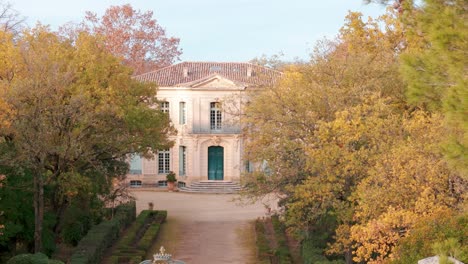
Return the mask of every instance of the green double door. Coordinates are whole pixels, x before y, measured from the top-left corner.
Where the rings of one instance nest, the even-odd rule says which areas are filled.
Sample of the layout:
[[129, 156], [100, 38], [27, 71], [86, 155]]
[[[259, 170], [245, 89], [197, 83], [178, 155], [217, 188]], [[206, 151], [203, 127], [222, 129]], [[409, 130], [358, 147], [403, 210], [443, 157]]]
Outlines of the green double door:
[[224, 151], [223, 147], [215, 146], [213, 146], [208, 148], [208, 180], [223, 180], [224, 178]]

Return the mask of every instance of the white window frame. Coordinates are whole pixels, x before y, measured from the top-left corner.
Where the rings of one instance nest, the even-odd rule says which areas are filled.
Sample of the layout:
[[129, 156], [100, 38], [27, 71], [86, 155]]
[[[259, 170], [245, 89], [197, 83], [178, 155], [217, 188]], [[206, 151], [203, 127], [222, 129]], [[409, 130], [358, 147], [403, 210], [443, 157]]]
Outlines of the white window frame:
[[[143, 174], [143, 161], [141, 157], [137, 154], [131, 154], [129, 160], [129, 172], [127, 173], [134, 175], [139, 175]], [[137, 167], [140, 169], [132, 169], [132, 164], [133, 165], [137, 165], [137, 161], [139, 163]], [[136, 166], [133, 166], [134, 167]]]
[[165, 174], [169, 173], [170, 169], [170, 150], [168, 149], [164, 149], [166, 150], [159, 150], [158, 153], [158, 174]]
[[210, 130], [214, 131], [218, 131], [222, 130], [222, 114], [221, 103], [219, 102], [211, 102], [210, 105]]
[[185, 146], [179, 146], [179, 176], [186, 176], [187, 170], [187, 147]]
[[181, 125], [185, 125], [186, 123], [186, 118], [187, 114], [186, 107], [186, 102], [182, 101], [180, 102], [179, 103], [179, 124]]
[[140, 180], [131, 180], [130, 183], [130, 187], [134, 188], [138, 188], [142, 187], [142, 181]]
[[163, 113], [165, 113], [169, 114], [170, 112], [170, 103], [167, 101], [161, 101], [160, 104], [160, 108]]

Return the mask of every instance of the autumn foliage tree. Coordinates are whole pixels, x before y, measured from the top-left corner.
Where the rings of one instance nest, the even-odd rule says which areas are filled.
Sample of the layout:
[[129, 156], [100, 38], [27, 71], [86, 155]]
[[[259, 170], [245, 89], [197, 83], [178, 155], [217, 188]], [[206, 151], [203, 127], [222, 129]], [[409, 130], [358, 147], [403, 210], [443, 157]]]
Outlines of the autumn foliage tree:
[[0, 51], [2, 61], [13, 59], [14, 67], [2, 66], [1, 73], [11, 78], [3, 78], [0, 83], [3, 91], [0, 98], [10, 107], [11, 115], [6, 116], [7, 125], [0, 128], [0, 166], [28, 171], [32, 174], [34, 183], [35, 232], [34, 236], [35, 252], [42, 251], [44, 212], [54, 212], [55, 220], [51, 230], [58, 236], [62, 227], [63, 215], [69, 206], [79, 200], [88, 205], [95, 199], [110, 192], [114, 178], [124, 176], [127, 170], [126, 158], [128, 154], [138, 153], [145, 156], [151, 156], [151, 150], [165, 148], [172, 145], [167, 136], [174, 130], [169, 123], [167, 116], [152, 107], [158, 103], [155, 98], [156, 88], [153, 84], [144, 84], [132, 79], [132, 70], [122, 64], [120, 59], [111, 54], [100, 39], [85, 32], [80, 33], [73, 41], [53, 33], [47, 27], [39, 26], [25, 32], [18, 41], [13, 42], [10, 38], [6, 37]]
[[165, 29], [158, 24], [157, 20], [153, 18], [153, 11], [142, 12], [134, 9], [128, 4], [120, 6], [110, 6], [102, 17], [98, 17], [96, 13], [87, 12], [84, 21], [80, 27], [91, 34], [95, 34], [103, 36], [106, 49], [116, 56], [121, 57], [127, 65], [134, 69], [134, 74], [140, 74], [152, 70], [167, 66], [177, 61], [181, 51], [178, 46], [179, 42], [178, 38], [166, 36]]
[[[393, 10], [377, 20], [363, 21], [358, 13], [349, 14], [337, 40], [319, 43], [308, 65], [293, 66], [285, 71], [282, 81], [276, 86], [252, 94], [251, 101], [246, 107], [245, 121], [246, 159], [261, 164], [256, 171], [245, 174], [246, 196], [257, 197], [273, 192], [279, 196], [286, 223], [305, 243], [309, 240], [320, 240], [316, 250], [333, 258], [342, 257], [346, 262], [387, 263], [399, 260], [398, 247], [401, 241], [406, 241], [412, 230], [419, 228], [417, 224], [447, 211], [455, 217], [465, 209], [466, 181], [462, 171], [453, 169], [450, 165], [453, 161], [445, 159], [443, 150], [444, 138], [450, 131], [463, 131], [462, 126], [452, 127], [444, 125], [444, 113], [424, 106], [410, 103], [415, 97], [408, 97], [413, 89], [410, 85], [417, 85], [427, 92], [437, 88], [439, 97], [426, 96], [421, 98], [445, 98], [456, 87], [458, 95], [467, 90], [455, 82], [450, 88], [423, 86], [435, 78], [439, 80], [452, 74], [463, 84], [459, 66], [452, 70], [443, 65], [459, 65], [441, 60], [434, 69], [446, 69], [438, 76], [431, 74], [425, 79], [424, 72], [416, 78], [402, 78], [401, 73], [416, 74], [421, 67], [406, 69], [412, 65], [401, 64], [401, 57], [404, 52], [407, 60], [421, 63], [419, 57], [410, 57], [425, 51], [422, 47], [415, 51], [417, 37], [408, 37], [408, 25], [402, 23], [402, 14]], [[458, 236], [443, 238], [459, 243], [464, 244]], [[457, 111], [451, 116], [457, 116], [457, 125], [464, 124]], [[453, 109], [462, 109], [464, 104], [453, 104]], [[435, 100], [440, 108], [445, 103]], [[463, 96], [451, 99], [463, 100]]]

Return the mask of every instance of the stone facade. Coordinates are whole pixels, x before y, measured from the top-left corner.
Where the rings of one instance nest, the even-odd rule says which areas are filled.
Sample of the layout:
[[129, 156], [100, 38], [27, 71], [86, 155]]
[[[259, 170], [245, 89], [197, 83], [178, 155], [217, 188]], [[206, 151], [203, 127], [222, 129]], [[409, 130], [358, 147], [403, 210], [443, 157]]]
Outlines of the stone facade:
[[169, 151], [161, 151], [151, 160], [135, 158], [131, 163], [131, 172], [126, 179], [134, 185], [145, 184], [164, 184], [166, 174], [169, 170], [175, 172], [179, 182], [187, 184], [195, 181], [214, 180], [220, 180], [238, 182], [245, 166], [242, 157], [243, 145], [240, 126], [237, 116], [242, 108], [240, 99], [246, 97], [246, 91], [271, 85], [281, 77], [281, 73], [267, 68], [247, 63], [184, 62], [135, 77], [142, 81], [153, 81], [159, 84], [157, 96], [163, 103], [161, 109], [168, 113], [174, 126], [178, 132], [172, 139], [175, 144]]

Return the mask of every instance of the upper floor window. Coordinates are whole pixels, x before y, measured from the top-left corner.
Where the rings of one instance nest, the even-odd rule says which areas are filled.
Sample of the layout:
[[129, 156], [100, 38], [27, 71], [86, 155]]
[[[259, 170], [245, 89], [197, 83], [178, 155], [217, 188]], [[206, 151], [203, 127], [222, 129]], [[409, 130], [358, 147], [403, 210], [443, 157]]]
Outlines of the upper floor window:
[[164, 149], [166, 150], [159, 150], [158, 153], [158, 173], [161, 174], [165, 174], [169, 173], [170, 169], [170, 153], [169, 149]]
[[168, 113], [169, 115], [169, 102], [165, 101], [161, 102], [160, 103], [160, 108], [163, 113]]
[[179, 105], [179, 124], [184, 125], [182, 124], [186, 124], [186, 103], [184, 102], [180, 102]]
[[211, 103], [210, 104], [210, 129], [213, 130], [221, 130], [222, 126], [222, 116], [221, 103], [217, 102], [213, 102]]

